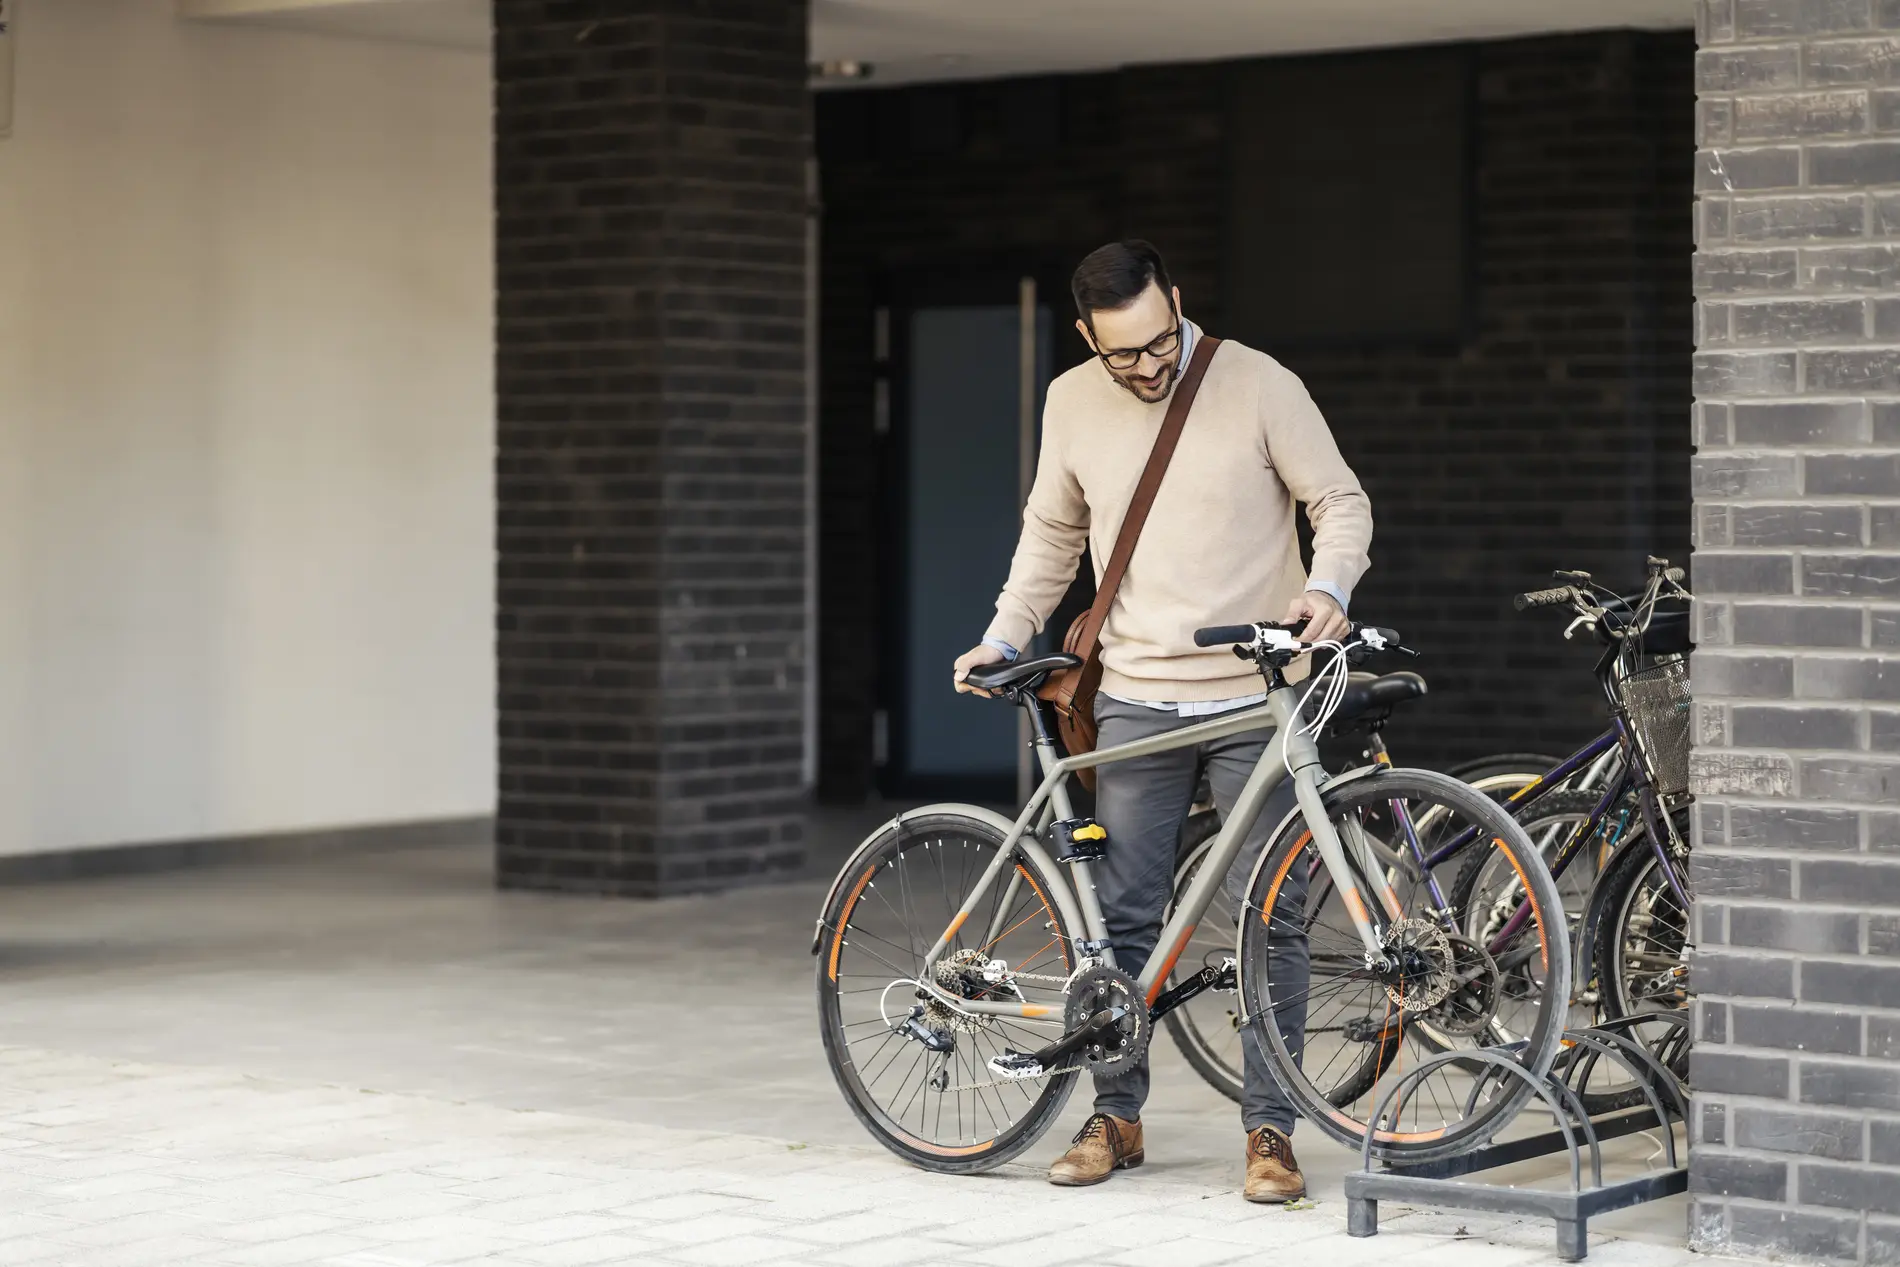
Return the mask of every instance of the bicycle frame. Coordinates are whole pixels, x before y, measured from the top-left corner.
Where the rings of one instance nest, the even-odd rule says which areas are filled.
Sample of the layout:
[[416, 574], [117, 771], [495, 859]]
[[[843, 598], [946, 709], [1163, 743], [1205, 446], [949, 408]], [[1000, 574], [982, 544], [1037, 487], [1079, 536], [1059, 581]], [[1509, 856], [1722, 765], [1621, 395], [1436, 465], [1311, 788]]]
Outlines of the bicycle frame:
[[[1326, 778], [1313, 736], [1298, 733], [1295, 718], [1302, 691], [1280, 680], [1263, 703], [1147, 739], [1058, 759], [1036, 703], [1028, 702], [1044, 777], [1010, 828], [1003, 845], [942, 934], [926, 954], [918, 985], [968, 1013], [1061, 1021], [1054, 1006], [949, 997], [934, 986], [932, 970], [987, 893], [1009, 873], [1009, 885], [993, 919], [1000, 924], [1024, 875], [1013, 865], [1019, 853], [1030, 857], [1045, 876], [1062, 874], [1038, 838], [1050, 822], [1073, 817], [1066, 780], [1078, 771], [1272, 727], [1275, 732], [1210, 850], [1210, 856], [1163, 929], [1139, 981], [1149, 1004], [1154, 1002], [1275, 789], [1292, 772], [1299, 803], [1325, 865], [1342, 894], [1370, 963], [1383, 959], [1384, 929], [1375, 923], [1353, 872], [1372, 876], [1370, 852], [1361, 832], [1349, 832], [1343, 840], [1324, 812], [1321, 794]], [[1091, 861], [1077, 861], [1075, 878], [1049, 894], [1070, 929], [1077, 959], [1097, 957], [1112, 966], [1114, 955], [1089, 873]], [[1396, 895], [1387, 887], [1374, 896], [1383, 915], [1396, 920], [1401, 912]], [[1009, 930], [987, 927], [982, 945], [992, 944]]]

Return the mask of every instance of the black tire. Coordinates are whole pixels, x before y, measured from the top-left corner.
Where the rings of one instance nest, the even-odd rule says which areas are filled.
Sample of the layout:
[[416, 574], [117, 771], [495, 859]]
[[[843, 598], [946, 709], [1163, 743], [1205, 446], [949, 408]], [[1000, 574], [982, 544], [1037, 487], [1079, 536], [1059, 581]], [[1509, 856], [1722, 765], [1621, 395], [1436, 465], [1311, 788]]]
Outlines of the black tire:
[[[1276, 1023], [1272, 984], [1266, 971], [1270, 946], [1282, 939], [1269, 933], [1269, 919], [1249, 917], [1243, 924], [1239, 959], [1242, 997], [1274, 1063], [1274, 1076], [1303, 1115], [1340, 1144], [1359, 1149], [1371, 1131], [1374, 1157], [1411, 1163], [1451, 1156], [1481, 1145], [1510, 1121], [1532, 1090], [1518, 1079], [1506, 1079], [1454, 1121], [1425, 1126], [1426, 1115], [1456, 1111], [1464, 1095], [1413, 1094], [1396, 1107], [1397, 1117], [1382, 1125], [1367, 1121], [1390, 1086], [1385, 1071], [1400, 1077], [1415, 1064], [1403, 1060], [1402, 1045], [1420, 1042], [1410, 1032], [1409, 1013], [1400, 1012], [1394, 1024], [1385, 985], [1365, 972], [1362, 953], [1350, 932], [1313, 929], [1312, 969], [1288, 1005], [1311, 999], [1315, 1007], [1355, 993], [1366, 997], [1370, 1016], [1386, 1009], [1369, 1037], [1355, 1037], [1346, 1010], [1306, 1017], [1307, 1067], [1290, 1053]], [[1489, 798], [1450, 776], [1424, 770], [1387, 769], [1341, 782], [1324, 792], [1326, 810], [1337, 821], [1398, 800], [1441, 807], [1454, 821], [1479, 825], [1484, 848], [1503, 851], [1523, 877], [1530, 901], [1529, 931], [1541, 955], [1543, 1004], [1528, 1025], [1520, 1061], [1536, 1077], [1548, 1072], [1557, 1055], [1566, 1018], [1569, 981], [1569, 942], [1556, 889], [1524, 830]], [[1276, 910], [1286, 878], [1314, 855], [1303, 818], [1296, 815], [1283, 825], [1264, 852], [1249, 885], [1248, 911], [1269, 913], [1275, 925], [1283, 925], [1287, 914]], [[1315, 1059], [1315, 1033], [1342, 1035], [1319, 1075], [1330, 1087], [1318, 1087], [1308, 1073]], [[1338, 1092], [1371, 1062], [1377, 1066], [1373, 1084], [1347, 1103]], [[1432, 1078], [1470, 1077], [1456, 1065], [1440, 1065]], [[1404, 899], [1427, 893], [1417, 884], [1399, 899], [1402, 913], [1410, 910]], [[1420, 1129], [1406, 1130], [1404, 1113], [1410, 1109]], [[1344, 1059], [1342, 1077], [1335, 1083], [1330, 1074]], [[1351, 1048], [1380, 1049], [1375, 1057], [1356, 1053]], [[1410, 925], [1428, 922], [1406, 915]]]
[[[1686, 985], [1687, 923], [1672, 917], [1681, 907], [1663, 876], [1639, 814], [1628, 847], [1616, 854], [1601, 881], [1604, 899], [1595, 940], [1592, 966], [1599, 1010], [1607, 1021], [1660, 1012], [1684, 1013], [1687, 1007]], [[1649, 942], [1639, 952], [1654, 956], [1659, 950], [1650, 934], [1659, 915], [1674, 927], [1663, 935], [1668, 946], [1661, 952], [1679, 968], [1665, 998], [1652, 995], [1638, 999], [1632, 992], [1625, 974], [1626, 954], [1638, 953], [1638, 940]], [[1644, 1093], [1612, 1062], [1600, 1060], [1578, 1093], [1586, 1112], [1597, 1114], [1646, 1104]], [[1665, 1060], [1675, 1076], [1687, 1085], [1687, 1044], [1667, 1042], [1676, 1035], [1670, 1023], [1632, 1023], [1621, 1032]], [[1687, 806], [1678, 809], [1674, 828], [1687, 837]], [[1643, 907], [1648, 928], [1639, 933], [1633, 926], [1637, 907]]]
[[[1619, 852], [1602, 881], [1605, 896], [1601, 926], [1596, 931], [1593, 966], [1604, 1013], [1612, 1019], [1645, 1012], [1680, 1010], [1687, 1006], [1686, 956], [1692, 944], [1689, 918], [1664, 875], [1654, 849], [1647, 846], [1647, 830], [1639, 820], [1628, 847]], [[1639, 990], [1631, 979], [1631, 957], [1639, 955], [1650, 962], [1633, 974], [1656, 982], [1650, 990]], [[1689, 830], [1687, 806], [1674, 810], [1674, 829], [1686, 839]], [[1663, 959], [1674, 963], [1665, 968]]]
[[[932, 1092], [928, 1084], [930, 1053], [885, 1027], [885, 996], [878, 996], [875, 1016], [865, 1017], [866, 1003], [882, 979], [898, 983], [917, 977], [924, 948], [932, 945], [1003, 842], [1004, 834], [983, 818], [940, 811], [889, 825], [865, 843], [847, 864], [824, 911], [816, 974], [821, 1032], [827, 1062], [851, 1110], [879, 1143], [914, 1166], [942, 1173], [967, 1175], [999, 1167], [1035, 1143], [1055, 1121], [1076, 1085], [1074, 1074], [956, 1094], [957, 1143], [925, 1137], [908, 1126], [907, 1105], [895, 1117], [872, 1089], [861, 1066], [891, 1065], [914, 1050], [925, 1064], [914, 1096], [921, 1096], [919, 1129], [941, 1129], [950, 1090]], [[1005, 915], [1013, 933], [1029, 927], [1026, 946], [1048, 939], [1051, 945], [1012, 966], [1018, 971], [1065, 977], [1074, 968], [1071, 934], [1050, 894], [1062, 878], [1043, 875], [1027, 856], [1018, 855], [1016, 869], [1023, 882]], [[958, 1067], [955, 1083], [967, 1086], [990, 1076], [985, 1064], [1009, 1036], [1020, 1049], [1039, 1044], [1053, 1035], [1029, 1033], [1016, 1021], [1000, 1021], [966, 1037], [943, 1063]], [[876, 878], [916, 862], [921, 877], [941, 876], [954, 901], [921, 896], [901, 877], [886, 884], [901, 891], [898, 905], [877, 891]], [[869, 931], [870, 893], [880, 897], [892, 927], [913, 923], [916, 937], [885, 937]], [[990, 915], [982, 909], [953, 935], [951, 954], [983, 937]], [[1000, 905], [1010, 879], [1006, 873], [992, 889], [989, 900]], [[1061, 1016], [1062, 986], [1033, 1000], [1050, 1001]], [[937, 1095], [935, 1127], [927, 1126], [931, 1093]], [[886, 986], [908, 1008], [915, 994]], [[962, 1143], [961, 1130], [967, 1115], [973, 1138]], [[952, 853], [956, 853], [958, 880], [950, 880]], [[977, 953], [1000, 948], [1001, 936]]]

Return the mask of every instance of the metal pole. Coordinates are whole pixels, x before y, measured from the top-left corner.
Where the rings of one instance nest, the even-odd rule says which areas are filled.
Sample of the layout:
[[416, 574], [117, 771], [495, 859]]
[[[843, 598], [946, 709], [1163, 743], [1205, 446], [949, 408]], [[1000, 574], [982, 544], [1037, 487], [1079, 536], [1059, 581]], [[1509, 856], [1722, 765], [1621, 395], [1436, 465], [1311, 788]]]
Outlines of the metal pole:
[[804, 385], [805, 432], [804, 437], [804, 608], [801, 784], [810, 793], [818, 783], [819, 636], [819, 479], [818, 392], [819, 346], [820, 187], [817, 159], [806, 160], [805, 292]]
[[[1037, 286], [1034, 277], [1022, 277], [1019, 282], [1019, 355], [1018, 440], [1019, 510], [1026, 506], [1034, 475], [1036, 459], [1037, 331]], [[1027, 710], [1019, 711], [1017, 769], [1017, 803], [1025, 803], [1040, 781], [1032, 748], [1033, 734]]]

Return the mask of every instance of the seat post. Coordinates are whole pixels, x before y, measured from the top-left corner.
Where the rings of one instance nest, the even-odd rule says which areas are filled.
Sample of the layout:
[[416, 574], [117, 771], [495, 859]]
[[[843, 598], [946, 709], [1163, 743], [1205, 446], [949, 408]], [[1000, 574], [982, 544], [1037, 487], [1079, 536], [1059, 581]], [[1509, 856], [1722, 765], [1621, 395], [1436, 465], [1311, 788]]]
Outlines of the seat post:
[[1034, 692], [1025, 690], [1020, 693], [1019, 702], [1029, 717], [1032, 730], [1032, 742], [1038, 745], [1050, 741], [1041, 706], [1041, 700]]
[[[1055, 743], [1048, 730], [1040, 698], [1032, 691], [1023, 691], [1020, 697], [1020, 703], [1027, 713], [1032, 733], [1030, 747], [1037, 759], [1037, 769], [1045, 777], [1058, 759]], [[1051, 804], [1059, 816], [1066, 819], [1072, 816], [1065, 788], [1059, 783], [1053, 792]]]

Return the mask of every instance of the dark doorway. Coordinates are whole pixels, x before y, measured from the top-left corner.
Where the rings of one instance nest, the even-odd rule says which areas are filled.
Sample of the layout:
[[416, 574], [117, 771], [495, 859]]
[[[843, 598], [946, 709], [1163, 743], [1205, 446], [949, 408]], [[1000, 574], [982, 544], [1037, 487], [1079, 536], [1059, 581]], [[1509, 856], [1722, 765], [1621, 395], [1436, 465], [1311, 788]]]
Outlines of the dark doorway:
[[[982, 635], [1007, 572], [1021, 524], [1022, 497], [1031, 478], [1043, 395], [1051, 374], [1056, 322], [1047, 288], [1032, 275], [1001, 270], [976, 276], [912, 276], [893, 286], [878, 323], [888, 341], [889, 376], [879, 408], [886, 416], [885, 587], [886, 670], [880, 685], [880, 785], [887, 794], [1004, 800], [1016, 794], [1020, 722], [1015, 709], [955, 693], [951, 679], [951, 662]], [[1025, 347], [1025, 313], [1034, 345]]]

